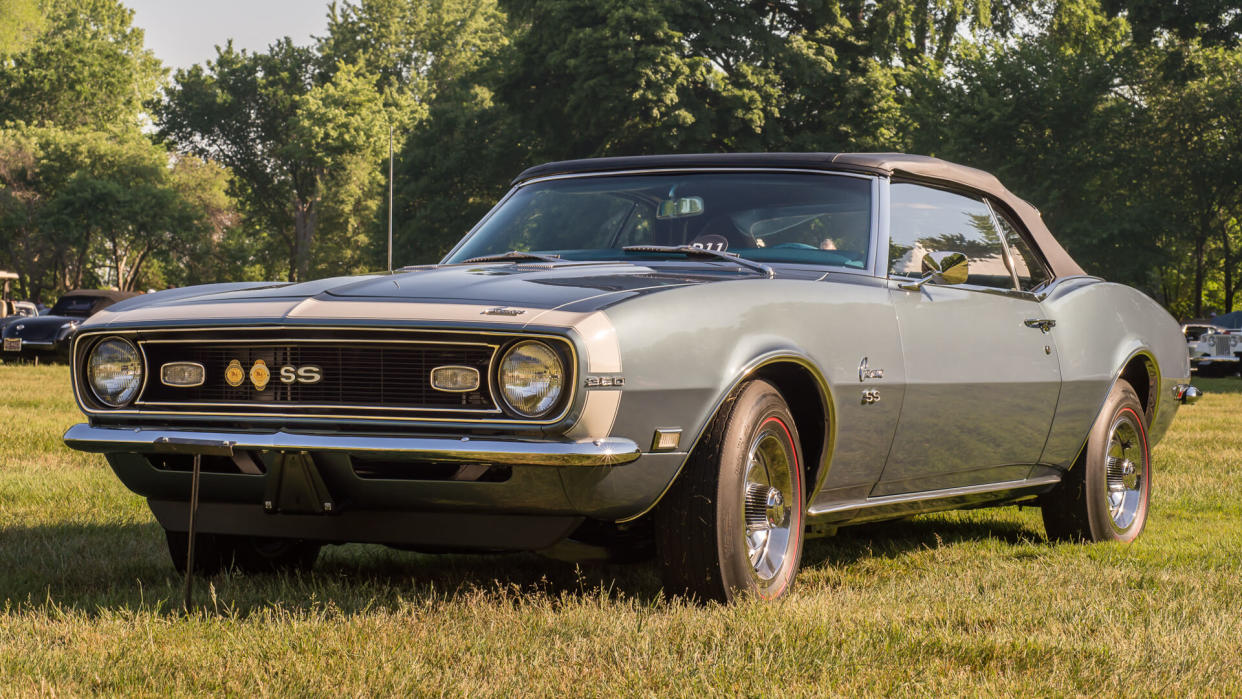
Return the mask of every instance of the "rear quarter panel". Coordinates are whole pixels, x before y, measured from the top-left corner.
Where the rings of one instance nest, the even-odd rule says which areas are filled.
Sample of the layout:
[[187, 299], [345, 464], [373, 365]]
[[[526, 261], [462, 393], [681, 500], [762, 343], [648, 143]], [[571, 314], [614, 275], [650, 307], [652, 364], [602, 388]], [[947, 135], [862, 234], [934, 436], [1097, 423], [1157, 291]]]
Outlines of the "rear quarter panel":
[[1172, 393], [1175, 384], [1188, 382], [1190, 373], [1186, 343], [1178, 323], [1156, 302], [1133, 288], [1092, 278], [1061, 281], [1043, 301], [1044, 308], [1057, 324], [1053, 332], [1061, 362], [1063, 385], [1055, 417], [1041, 462], [1067, 469], [1074, 462], [1112, 385], [1128, 362], [1137, 355], [1147, 355], [1155, 362], [1159, 373], [1155, 395], [1148, 399], [1156, 401], [1148, 436], [1152, 446], [1162, 438], [1179, 406]]

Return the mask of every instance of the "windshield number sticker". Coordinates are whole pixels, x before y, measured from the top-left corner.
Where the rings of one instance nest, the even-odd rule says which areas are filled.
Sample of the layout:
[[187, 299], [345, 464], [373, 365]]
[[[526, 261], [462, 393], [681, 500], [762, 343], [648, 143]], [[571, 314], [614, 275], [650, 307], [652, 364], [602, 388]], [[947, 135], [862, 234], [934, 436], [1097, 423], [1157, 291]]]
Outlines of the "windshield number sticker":
[[728, 240], [724, 236], [716, 234], [709, 234], [698, 237], [689, 243], [692, 248], [723, 252], [728, 249]]

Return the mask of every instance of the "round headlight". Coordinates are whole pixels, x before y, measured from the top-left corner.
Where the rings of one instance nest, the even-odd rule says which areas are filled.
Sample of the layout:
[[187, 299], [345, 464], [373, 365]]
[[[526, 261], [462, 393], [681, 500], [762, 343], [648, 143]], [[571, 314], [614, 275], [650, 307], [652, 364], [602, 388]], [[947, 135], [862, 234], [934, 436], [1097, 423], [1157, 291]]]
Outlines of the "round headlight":
[[132, 402], [138, 393], [143, 381], [143, 369], [139, 352], [130, 341], [114, 337], [100, 342], [91, 352], [87, 362], [87, 375], [90, 386], [97, 399], [104, 404], [113, 407], [122, 407]]
[[506, 404], [514, 411], [523, 416], [532, 418], [544, 415], [556, 405], [561, 395], [565, 375], [561, 360], [553, 350], [543, 343], [535, 341], [525, 341], [517, 344], [507, 351], [500, 364], [499, 381]]

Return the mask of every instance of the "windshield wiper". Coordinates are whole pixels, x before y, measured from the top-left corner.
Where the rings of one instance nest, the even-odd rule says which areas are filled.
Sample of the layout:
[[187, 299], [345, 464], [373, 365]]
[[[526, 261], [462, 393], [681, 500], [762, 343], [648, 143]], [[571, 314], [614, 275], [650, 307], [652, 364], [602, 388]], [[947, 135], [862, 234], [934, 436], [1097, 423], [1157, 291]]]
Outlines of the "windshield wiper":
[[689, 245], [664, 246], [656, 245], [635, 245], [622, 248], [623, 252], [641, 252], [675, 254], [683, 254], [689, 257], [709, 257], [734, 263], [740, 266], [762, 274], [769, 278], [773, 278], [776, 274], [770, 266], [743, 258], [737, 254]]
[[505, 253], [492, 255], [488, 255], [471, 258], [463, 261], [465, 263], [498, 262], [529, 260], [535, 260], [555, 263], [564, 261], [560, 256], [512, 250]]

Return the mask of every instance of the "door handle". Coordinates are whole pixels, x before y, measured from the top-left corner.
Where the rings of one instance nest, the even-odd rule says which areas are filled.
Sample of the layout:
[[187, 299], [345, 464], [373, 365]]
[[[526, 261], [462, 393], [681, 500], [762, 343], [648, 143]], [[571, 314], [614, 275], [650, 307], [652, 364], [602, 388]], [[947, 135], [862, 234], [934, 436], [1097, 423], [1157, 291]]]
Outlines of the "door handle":
[[1043, 333], [1047, 333], [1056, 325], [1056, 321], [1051, 319], [1027, 319], [1023, 322], [1026, 327], [1039, 329]]

